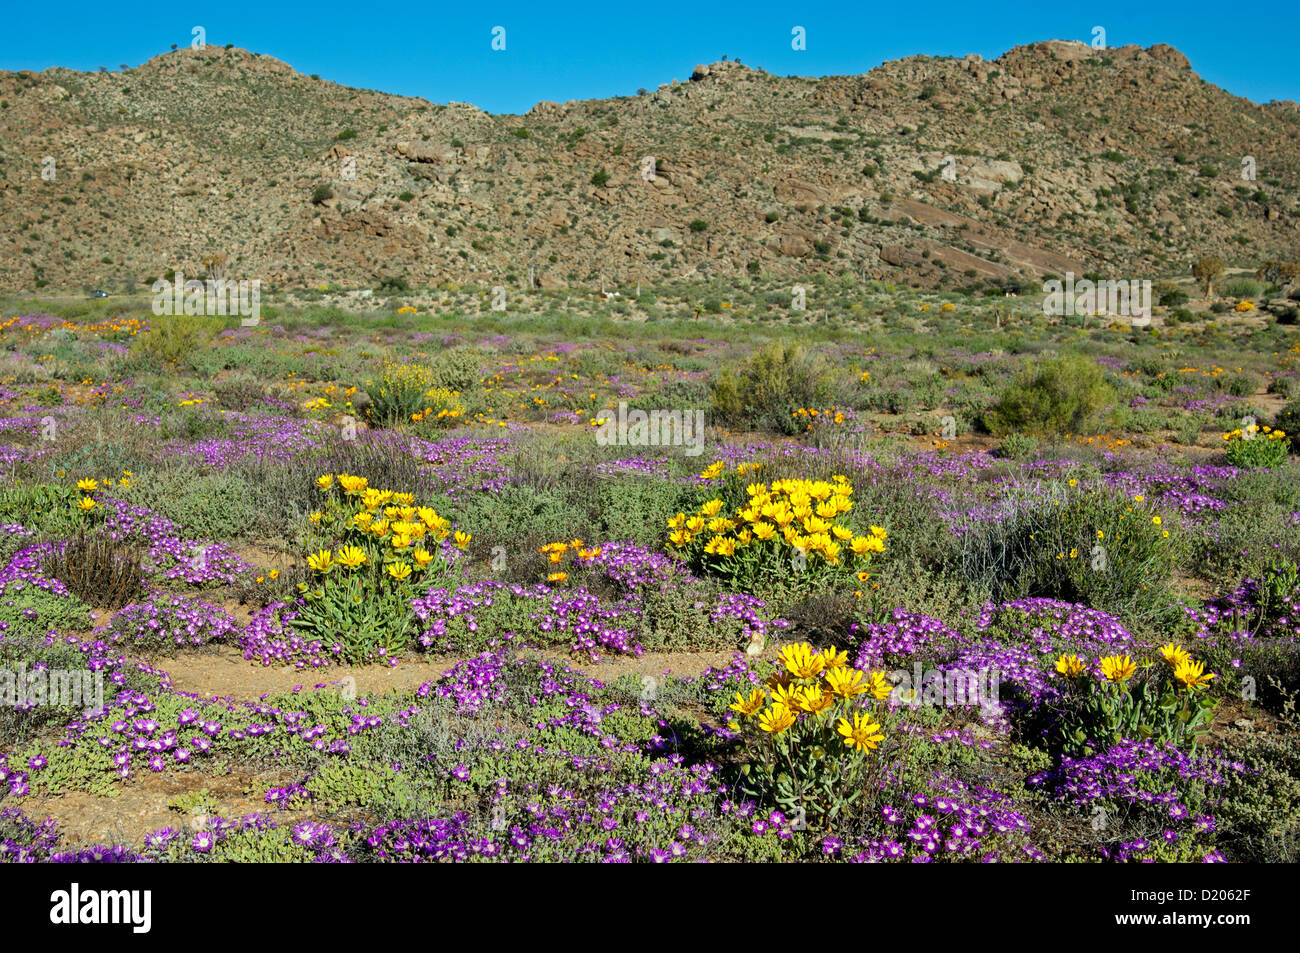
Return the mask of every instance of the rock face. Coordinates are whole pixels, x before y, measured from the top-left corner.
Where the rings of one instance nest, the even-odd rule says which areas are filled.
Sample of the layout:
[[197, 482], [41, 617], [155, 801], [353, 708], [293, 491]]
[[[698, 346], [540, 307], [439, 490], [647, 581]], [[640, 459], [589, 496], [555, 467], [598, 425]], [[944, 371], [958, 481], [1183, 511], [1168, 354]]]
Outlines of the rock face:
[[455, 152], [448, 146], [432, 142], [417, 142], [403, 141], [395, 144], [394, 148], [397, 153], [413, 162], [434, 163], [445, 163], [455, 161]]
[[950, 286], [1094, 271], [1122, 278], [1154, 276], [1201, 256], [1293, 260], [1300, 231], [1300, 106], [1289, 102], [1255, 106], [1199, 80], [1182, 54], [1167, 45], [1094, 49], [1086, 42], [1055, 40], [1015, 48], [997, 59], [908, 57], [855, 77], [781, 78], [733, 61], [697, 65], [686, 83], [647, 76], [643, 94], [602, 101], [540, 102], [524, 115], [490, 115], [467, 103], [444, 104], [353, 89], [299, 74], [278, 60], [236, 49], [178, 50], [121, 73], [0, 72], [0, 252], [0, 289], [107, 287], [152, 280], [170, 268], [198, 275], [204, 257], [225, 254], [230, 278], [267, 278], [287, 285], [372, 284], [378, 276], [403, 276], [411, 285], [499, 280], [533, 265], [540, 286], [745, 274], [746, 265], [789, 278], [849, 271], [899, 282]]

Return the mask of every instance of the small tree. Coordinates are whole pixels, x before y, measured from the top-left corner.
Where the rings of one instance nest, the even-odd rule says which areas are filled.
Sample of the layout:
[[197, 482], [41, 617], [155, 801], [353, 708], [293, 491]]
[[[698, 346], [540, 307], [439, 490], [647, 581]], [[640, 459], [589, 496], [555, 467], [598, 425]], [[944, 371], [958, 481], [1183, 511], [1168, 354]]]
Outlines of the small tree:
[[1205, 297], [1211, 297], [1213, 293], [1213, 282], [1221, 276], [1226, 268], [1224, 264], [1220, 259], [1210, 256], [1204, 256], [1193, 265], [1192, 272], [1193, 277], [1200, 283]]

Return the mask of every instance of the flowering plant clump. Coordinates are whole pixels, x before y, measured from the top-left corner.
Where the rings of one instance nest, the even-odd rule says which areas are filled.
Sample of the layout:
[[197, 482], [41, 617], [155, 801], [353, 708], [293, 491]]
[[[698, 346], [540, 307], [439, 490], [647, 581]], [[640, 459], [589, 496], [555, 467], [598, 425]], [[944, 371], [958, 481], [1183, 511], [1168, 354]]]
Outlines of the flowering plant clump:
[[[750, 484], [737, 494], [725, 492], [706, 501], [691, 515], [680, 512], [668, 520], [669, 548], [678, 551], [695, 572], [719, 576], [740, 588], [793, 579], [814, 583], [852, 571], [860, 581], [867, 578], [866, 568], [872, 555], [884, 552], [887, 531], [873, 525], [866, 534], [858, 534], [844, 518], [853, 510], [852, 486], [845, 477], [836, 474], [831, 481], [792, 479]], [[744, 501], [729, 507], [723, 496], [742, 496]]]
[[468, 533], [452, 530], [450, 522], [429, 506], [416, 506], [413, 495], [369, 487], [366, 478], [347, 474], [325, 474], [315, 482], [325, 498], [324, 508], [310, 515], [308, 566], [312, 572], [312, 583], [299, 583], [303, 603], [291, 625], [323, 643], [343, 642], [342, 657], [348, 661], [387, 657], [408, 646], [414, 633], [411, 601], [446, 574], [457, 550], [465, 550], [472, 538]]
[[1289, 443], [1285, 431], [1252, 423], [1244, 427], [1223, 433], [1228, 464], [1239, 468], [1276, 467], [1282, 465], [1289, 453]]
[[768, 801], [808, 822], [829, 823], [863, 795], [873, 763], [870, 755], [884, 739], [882, 728], [862, 701], [887, 698], [893, 688], [882, 672], [866, 672], [848, 665], [846, 653], [832, 648], [818, 651], [805, 642], [784, 646], [777, 659], [781, 667], [765, 684], [746, 693], [738, 691], [730, 708], [741, 720], [731, 722], [733, 730], [741, 731], [752, 757], [742, 769], [742, 789], [748, 795]]
[[1129, 654], [1116, 654], [1100, 657], [1095, 672], [1077, 655], [1062, 653], [1055, 662], [1055, 670], [1071, 685], [1065, 695], [1060, 726], [1062, 740], [1068, 749], [1086, 751], [1106, 748], [1127, 738], [1180, 745], [1188, 741], [1193, 749], [1204, 738], [1218, 705], [1206, 692], [1217, 675], [1206, 671], [1204, 662], [1194, 660], [1183, 647], [1171, 642], [1159, 648], [1160, 662], [1146, 662], [1140, 667]]
[[436, 426], [452, 426], [466, 411], [458, 392], [442, 387], [434, 387], [424, 394], [425, 407], [420, 411], [412, 414], [410, 419], [417, 423], [423, 422]]
[[383, 365], [379, 381], [367, 381], [367, 392], [371, 400], [367, 412], [370, 422], [376, 426], [396, 427], [413, 422], [429, 421], [439, 423], [452, 422], [464, 414], [464, 407], [457, 392], [442, 387], [433, 368], [426, 365], [388, 362]]

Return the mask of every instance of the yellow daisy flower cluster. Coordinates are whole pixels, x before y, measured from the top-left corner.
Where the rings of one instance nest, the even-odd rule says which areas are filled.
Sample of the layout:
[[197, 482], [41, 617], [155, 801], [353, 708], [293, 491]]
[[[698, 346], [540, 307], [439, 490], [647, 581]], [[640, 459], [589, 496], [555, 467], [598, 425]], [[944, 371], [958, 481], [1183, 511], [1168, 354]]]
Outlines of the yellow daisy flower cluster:
[[400, 582], [440, 561], [437, 544], [449, 539], [459, 549], [465, 549], [473, 538], [469, 533], [452, 530], [450, 521], [440, 515], [431, 507], [417, 505], [413, 494], [370, 487], [366, 478], [348, 474], [325, 474], [316, 479], [316, 486], [327, 498], [326, 509], [310, 514], [309, 519], [322, 537], [342, 540], [338, 549], [321, 548], [307, 557], [309, 567], [324, 577], [337, 568], [350, 573], [367, 566], [378, 567], [391, 578]]
[[746, 489], [747, 502], [731, 515], [726, 515], [722, 498], [710, 499], [690, 516], [680, 512], [668, 520], [669, 545], [693, 556], [731, 557], [748, 549], [762, 556], [787, 549], [819, 556], [827, 566], [841, 566], [851, 562], [865, 563], [873, 553], [885, 552], [886, 530], [873, 526], [867, 535], [858, 535], [838, 520], [853, 509], [852, 486], [845, 477], [836, 474], [831, 481], [792, 479], [750, 484]]
[[465, 414], [465, 408], [459, 397], [459, 392], [450, 390], [446, 388], [432, 388], [423, 395], [428, 403], [423, 411], [411, 415], [412, 422], [431, 421], [453, 421]]
[[[114, 487], [127, 488], [132, 487], [133, 472], [129, 470], [122, 470], [122, 476], [115, 481], [111, 479], [82, 478], [77, 480], [76, 487], [83, 495], [73, 504], [75, 509], [84, 514], [88, 514], [100, 507], [98, 501], [94, 498], [94, 494]], [[64, 475], [61, 470], [60, 476]]]
[[824, 426], [830, 424], [843, 424], [847, 418], [841, 409], [834, 407], [824, 409], [812, 408], [800, 408], [791, 413], [791, 417], [796, 420], [805, 424], [805, 430], [811, 430], [816, 423]]
[[[711, 481], [719, 479], [727, 475], [728, 471], [724, 461], [719, 460], [709, 465], [699, 475], [700, 479]], [[762, 463], [752, 462], [738, 464], [732, 472], [737, 477], [742, 479], [759, 471], [762, 467]]]
[[1256, 424], [1251, 424], [1244, 428], [1239, 428], [1222, 434], [1223, 440], [1229, 442], [1243, 441], [1256, 439], [1257, 434], [1264, 433], [1266, 440], [1284, 440], [1288, 435], [1281, 430], [1265, 426], [1261, 427]]
[[1168, 643], [1159, 649], [1160, 655], [1172, 671], [1174, 679], [1180, 683], [1190, 692], [1203, 691], [1217, 675], [1205, 672], [1204, 662], [1194, 660], [1188, 651], [1175, 643]]
[[[581, 539], [574, 539], [567, 542], [563, 541], [545, 544], [538, 552], [547, 556], [549, 564], [559, 567], [570, 553], [580, 566], [588, 564], [601, 555], [601, 548], [597, 546], [587, 547]], [[558, 569], [547, 574], [547, 582], [558, 583], [567, 581], [568, 573]]]
[[[1158, 653], [1170, 670], [1175, 680], [1191, 692], [1204, 690], [1217, 675], [1205, 672], [1204, 662], [1195, 661], [1188, 651], [1181, 646], [1171, 642], [1159, 648]], [[1117, 654], [1100, 658], [1099, 665], [1102, 677], [1110, 683], [1122, 685], [1137, 673], [1137, 665], [1129, 654], [1121, 655]], [[1079, 678], [1087, 675], [1088, 667], [1077, 655], [1063, 654], [1056, 660], [1055, 670], [1068, 678]]]
[[765, 687], [755, 688], [747, 695], [738, 691], [730, 708], [745, 719], [754, 719], [759, 730], [770, 735], [782, 735], [806, 719], [809, 729], [824, 730], [827, 715], [840, 715], [834, 727], [845, 745], [857, 751], [873, 750], [883, 739], [880, 726], [866, 713], [854, 707], [854, 700], [862, 695], [883, 700], [893, 690], [883, 672], [868, 673], [847, 664], [847, 653], [833, 649], [817, 650], [805, 642], [784, 646], [777, 659], [784, 669], [768, 679]]

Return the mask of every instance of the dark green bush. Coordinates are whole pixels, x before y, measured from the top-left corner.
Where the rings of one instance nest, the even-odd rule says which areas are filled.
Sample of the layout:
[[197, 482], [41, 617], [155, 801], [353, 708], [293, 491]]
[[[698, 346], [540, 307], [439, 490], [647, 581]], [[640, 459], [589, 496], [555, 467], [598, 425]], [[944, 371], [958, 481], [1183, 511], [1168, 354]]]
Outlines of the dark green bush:
[[985, 416], [985, 425], [994, 436], [1004, 436], [1014, 433], [1043, 437], [1084, 432], [1101, 424], [1103, 411], [1115, 401], [1115, 394], [1097, 365], [1082, 355], [1040, 359], [1017, 379], [1002, 390], [997, 402]]

